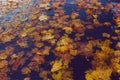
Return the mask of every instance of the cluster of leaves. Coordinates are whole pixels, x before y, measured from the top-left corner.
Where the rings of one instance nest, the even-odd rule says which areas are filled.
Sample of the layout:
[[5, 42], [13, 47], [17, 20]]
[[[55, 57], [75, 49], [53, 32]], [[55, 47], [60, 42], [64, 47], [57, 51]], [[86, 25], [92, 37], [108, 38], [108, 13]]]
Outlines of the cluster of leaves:
[[[3, 20], [0, 25], [0, 43], [0, 47], [4, 47], [0, 50], [0, 80], [6, 80], [13, 79], [9, 76], [16, 73], [14, 72], [20, 71], [21, 75], [25, 75], [24, 79], [22, 80], [31, 80], [31, 76], [30, 76], [32, 72], [36, 71], [41, 79], [46, 80], [73, 80], [73, 76], [72, 75], [73, 73], [69, 64], [74, 57], [78, 55], [82, 55], [86, 56], [86, 59], [89, 59], [89, 57], [93, 57], [93, 59], [91, 63], [92, 65], [92, 69], [87, 71], [86, 72], [86, 80], [110, 80], [110, 75], [114, 72], [120, 73], [120, 32], [119, 28], [120, 24], [120, 14], [119, 7], [120, 9], [120, 4], [117, 4], [117, 12], [114, 17], [113, 17], [117, 27], [112, 32], [116, 34], [115, 35], [105, 32], [102, 33], [102, 39], [100, 36], [97, 40], [96, 38], [87, 36], [86, 33], [89, 29], [91, 31], [96, 29], [97, 28], [101, 28], [105, 27], [109, 28], [112, 24], [112, 23], [108, 21], [100, 22], [99, 18], [103, 11], [104, 12], [108, 15], [111, 11], [111, 10], [115, 8], [112, 3], [107, 3], [105, 7], [102, 3], [97, 0], [77, 0], [73, 2], [68, 2], [65, 0], [38, 0], [38, 4], [34, 5], [28, 9], [23, 9], [19, 14], [18, 12], [15, 16], [14, 14], [9, 21]], [[71, 14], [67, 14], [65, 9], [63, 8], [68, 4], [72, 5], [76, 5], [78, 8], [72, 11]], [[86, 10], [85, 11], [86, 16], [86, 20], [82, 20], [79, 12], [82, 9]], [[112, 41], [116, 41], [115, 48], [110, 47], [115, 43]], [[45, 58], [47, 57], [53, 57], [54, 56], [55, 57], [49, 60]], [[50, 68], [44, 69], [46, 68], [41, 65], [50, 66]], [[49, 14], [50, 11], [53, 11], [53, 14]], [[14, 0], [8, 0], [13, 2], [12, 5], [14, 2]]]

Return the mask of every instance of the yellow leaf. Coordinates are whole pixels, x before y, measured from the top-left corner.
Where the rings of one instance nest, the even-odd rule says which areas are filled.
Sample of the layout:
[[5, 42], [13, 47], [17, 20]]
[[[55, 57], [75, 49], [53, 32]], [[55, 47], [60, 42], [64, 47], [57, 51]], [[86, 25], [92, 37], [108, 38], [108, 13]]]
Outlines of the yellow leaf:
[[40, 21], [44, 21], [48, 20], [48, 16], [44, 14], [42, 14], [39, 18]]
[[76, 56], [78, 53], [78, 51], [76, 50], [70, 50], [70, 54], [74, 56]]
[[7, 58], [7, 54], [0, 54], [0, 59], [6, 59]]
[[56, 60], [58, 61], [55, 61], [52, 67], [51, 72], [55, 72], [63, 68], [62, 67], [63, 64], [61, 60]]

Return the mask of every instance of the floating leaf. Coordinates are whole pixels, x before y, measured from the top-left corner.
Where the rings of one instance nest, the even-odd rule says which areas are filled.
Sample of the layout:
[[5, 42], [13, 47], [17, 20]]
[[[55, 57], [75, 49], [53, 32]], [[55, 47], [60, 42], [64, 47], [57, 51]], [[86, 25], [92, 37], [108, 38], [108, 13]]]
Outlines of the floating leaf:
[[51, 72], [55, 72], [63, 68], [62, 67], [63, 64], [61, 60], [57, 61], [59, 60], [56, 60], [53, 65], [51, 71]]

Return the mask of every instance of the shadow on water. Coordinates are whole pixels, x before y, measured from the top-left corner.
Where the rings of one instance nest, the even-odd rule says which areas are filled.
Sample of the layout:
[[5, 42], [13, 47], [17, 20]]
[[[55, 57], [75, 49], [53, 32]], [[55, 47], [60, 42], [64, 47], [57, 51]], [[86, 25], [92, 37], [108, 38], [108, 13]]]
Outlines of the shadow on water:
[[85, 56], [79, 56], [81, 55], [77, 56], [72, 60], [72, 61], [70, 65], [73, 69], [73, 79], [76, 80], [85, 80], [85, 71], [91, 68], [92, 67], [90, 63], [91, 61], [92, 60], [88, 61], [86, 60]]
[[112, 80], [119, 80], [120, 76], [120, 74], [116, 73], [112, 73], [110, 77], [111, 79]]

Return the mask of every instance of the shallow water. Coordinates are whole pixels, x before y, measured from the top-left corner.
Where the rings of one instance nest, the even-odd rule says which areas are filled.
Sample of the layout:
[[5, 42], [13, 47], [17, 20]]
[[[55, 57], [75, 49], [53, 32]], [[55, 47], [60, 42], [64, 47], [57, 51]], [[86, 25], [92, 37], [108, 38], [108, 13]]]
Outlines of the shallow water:
[[[118, 80], [120, 75], [119, 69], [120, 63], [120, 53], [119, 55], [120, 49], [120, 37], [119, 22], [120, 12], [116, 12], [119, 10], [118, 6], [113, 6], [118, 4], [118, 2], [112, 2], [109, 0], [99, 0], [95, 3], [90, 0], [66, 0], [61, 1], [55, 0], [40, 0], [32, 0], [29, 2], [24, 2], [21, 4], [18, 2], [10, 2], [7, 0], [9, 4], [13, 5], [13, 3], [17, 3], [19, 7], [9, 10], [8, 8], [8, 12], [4, 12], [4, 10], [1, 10], [0, 15], [2, 15], [0, 18], [0, 76], [0, 80], [95, 80]], [[4, 7], [9, 7], [7, 6], [1, 5]], [[2, 3], [2, 0], [0, 0], [0, 3]], [[106, 5], [109, 3], [109, 6]]]

